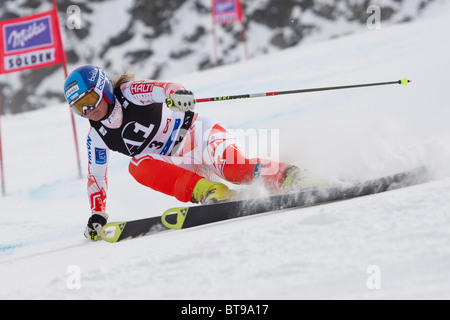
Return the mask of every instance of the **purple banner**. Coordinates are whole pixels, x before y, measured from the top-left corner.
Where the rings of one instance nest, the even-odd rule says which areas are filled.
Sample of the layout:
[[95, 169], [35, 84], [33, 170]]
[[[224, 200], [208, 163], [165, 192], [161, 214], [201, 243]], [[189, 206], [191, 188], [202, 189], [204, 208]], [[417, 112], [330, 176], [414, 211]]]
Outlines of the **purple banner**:
[[234, 13], [236, 10], [236, 4], [234, 0], [230, 0], [232, 1], [224, 1], [216, 2], [215, 5], [215, 14], [223, 14]]
[[34, 20], [13, 24], [5, 25], [3, 30], [4, 34], [4, 46], [6, 54], [20, 51], [24, 51], [32, 49], [36, 49], [41, 47], [53, 45], [53, 42], [50, 16], [45, 16]]

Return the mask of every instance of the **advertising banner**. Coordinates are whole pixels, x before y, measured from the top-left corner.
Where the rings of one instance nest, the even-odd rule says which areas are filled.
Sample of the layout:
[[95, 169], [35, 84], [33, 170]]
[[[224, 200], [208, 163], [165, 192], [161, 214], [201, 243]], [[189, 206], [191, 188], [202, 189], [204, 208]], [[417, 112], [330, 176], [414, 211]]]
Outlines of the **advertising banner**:
[[233, 23], [237, 21], [242, 21], [242, 9], [241, 5], [240, 0], [213, 0], [212, 11], [213, 18], [214, 24], [228, 24]]
[[39, 68], [64, 62], [65, 56], [63, 52], [56, 10], [50, 11], [26, 17], [3, 21], [0, 21], [0, 73], [9, 73], [34, 68]]

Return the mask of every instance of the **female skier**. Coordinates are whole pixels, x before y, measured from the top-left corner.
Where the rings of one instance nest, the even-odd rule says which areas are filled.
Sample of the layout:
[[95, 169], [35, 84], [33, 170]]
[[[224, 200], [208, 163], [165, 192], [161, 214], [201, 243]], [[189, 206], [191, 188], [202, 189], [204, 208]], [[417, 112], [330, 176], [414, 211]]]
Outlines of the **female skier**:
[[193, 112], [196, 102], [194, 95], [180, 84], [147, 80], [135, 80], [133, 75], [124, 74], [112, 82], [101, 67], [86, 65], [76, 69], [65, 79], [64, 90], [65, 97], [74, 113], [89, 120], [91, 127], [87, 138], [88, 164], [88, 179], [87, 188], [92, 214], [88, 221], [84, 234], [89, 239], [96, 240], [102, 226], [106, 224], [108, 217], [106, 210], [107, 188], [107, 169], [110, 149], [131, 157], [129, 172], [140, 183], [154, 190], [176, 197], [179, 201], [205, 204], [233, 199], [237, 193], [215, 179], [219, 177], [229, 182], [237, 184], [249, 184], [256, 180], [260, 181], [273, 191], [284, 191], [300, 186], [300, 170], [295, 166], [256, 159], [248, 159], [239, 147], [236, 138], [214, 120]]

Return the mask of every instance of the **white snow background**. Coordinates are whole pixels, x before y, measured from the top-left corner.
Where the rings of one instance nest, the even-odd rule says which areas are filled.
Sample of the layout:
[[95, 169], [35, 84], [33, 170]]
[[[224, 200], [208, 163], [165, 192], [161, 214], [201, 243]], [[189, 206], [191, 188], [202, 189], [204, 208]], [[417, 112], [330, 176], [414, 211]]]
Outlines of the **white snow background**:
[[[407, 77], [413, 81], [407, 87], [399, 85], [198, 104], [197, 111], [220, 120], [225, 126], [236, 131], [279, 134], [279, 144], [273, 147], [279, 151], [281, 159], [332, 179], [369, 179], [426, 164], [433, 174], [433, 181], [425, 184], [348, 201], [239, 219], [180, 231], [171, 231], [112, 244], [101, 241], [92, 244], [82, 234], [90, 213], [86, 190], [86, 179], [78, 179], [69, 109], [66, 104], [54, 105], [38, 111], [6, 116], [1, 119], [7, 194], [0, 199], [0, 299], [450, 299], [450, 110], [449, 105], [450, 43], [447, 38], [450, 27], [450, 5], [442, 3], [416, 21], [363, 32], [331, 40], [304, 45], [233, 65], [158, 80], [179, 82], [195, 92], [197, 98], [237, 94], [397, 80]], [[112, 153], [109, 169], [109, 195], [107, 208], [111, 221], [128, 220], [160, 215], [168, 208], [182, 204], [176, 200], [140, 186], [128, 173], [128, 157]], [[84, 174], [87, 170], [85, 144], [88, 122], [78, 117], [76, 121]], [[56, 86], [63, 86], [63, 72], [59, 78], [52, 78]], [[140, 70], [132, 70], [140, 78]]]

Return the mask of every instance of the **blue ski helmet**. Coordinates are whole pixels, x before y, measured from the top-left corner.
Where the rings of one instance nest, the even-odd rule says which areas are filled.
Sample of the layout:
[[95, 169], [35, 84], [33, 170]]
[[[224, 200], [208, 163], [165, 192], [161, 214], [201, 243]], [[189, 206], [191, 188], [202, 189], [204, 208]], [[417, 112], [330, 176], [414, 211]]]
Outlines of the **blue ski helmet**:
[[114, 90], [112, 82], [108, 77], [103, 69], [99, 67], [91, 65], [85, 65], [74, 70], [66, 79], [64, 85], [64, 95], [69, 104], [73, 103], [86, 92], [92, 90], [98, 93], [99, 96], [104, 98], [109, 104], [113, 104], [115, 100]]

